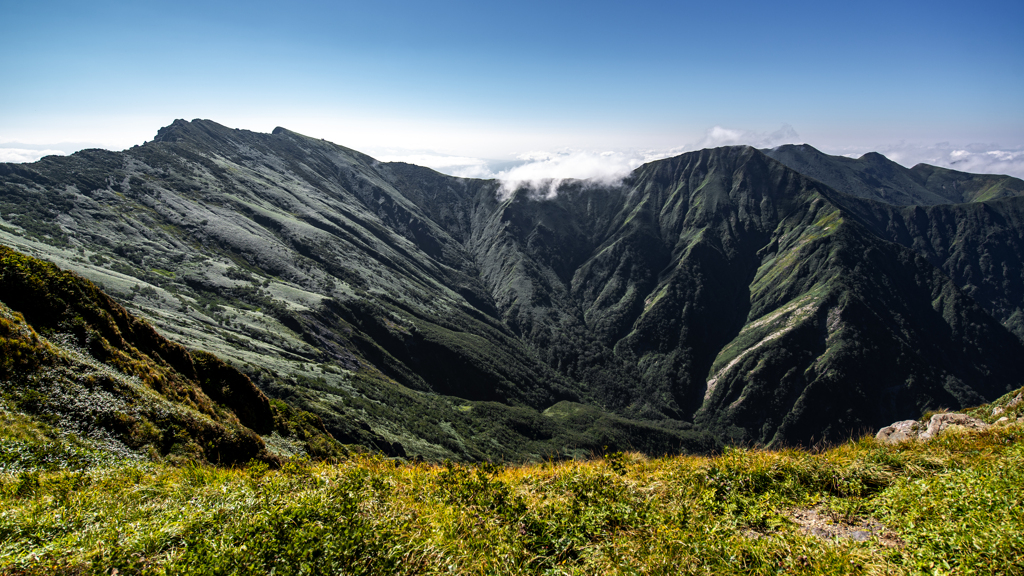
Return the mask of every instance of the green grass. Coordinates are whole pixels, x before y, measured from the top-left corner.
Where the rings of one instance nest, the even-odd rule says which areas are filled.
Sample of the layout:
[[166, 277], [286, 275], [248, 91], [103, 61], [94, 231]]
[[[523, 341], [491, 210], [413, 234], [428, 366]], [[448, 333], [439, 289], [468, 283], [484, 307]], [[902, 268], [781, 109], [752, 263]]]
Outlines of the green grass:
[[[398, 463], [362, 454], [333, 466], [294, 458], [278, 471], [257, 463], [235, 468], [132, 463], [95, 465], [86, 469], [7, 470], [0, 477], [0, 573], [21, 574], [171, 574], [1024, 574], [1024, 425], [1014, 424], [979, 433], [948, 433], [930, 442], [884, 445], [865, 438], [819, 453], [730, 449], [716, 457], [685, 456], [651, 459], [635, 454], [612, 453], [595, 460], [515, 466]], [[847, 538], [824, 539], [805, 532], [796, 521], [800, 511], [814, 511], [827, 528], [874, 526], [875, 534], [864, 543]], [[35, 432], [20, 430], [19, 439], [29, 442]]]

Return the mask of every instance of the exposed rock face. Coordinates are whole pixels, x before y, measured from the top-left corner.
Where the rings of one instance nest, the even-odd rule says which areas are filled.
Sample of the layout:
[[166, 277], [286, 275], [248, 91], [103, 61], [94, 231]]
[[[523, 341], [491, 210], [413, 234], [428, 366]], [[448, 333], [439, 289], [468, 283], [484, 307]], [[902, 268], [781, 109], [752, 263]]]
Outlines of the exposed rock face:
[[925, 430], [924, 424], [915, 420], [904, 420], [883, 428], [877, 433], [876, 437], [878, 440], [890, 443], [897, 443], [916, 438]]
[[989, 425], [978, 419], [964, 414], [952, 413], [932, 415], [927, 430], [920, 435], [920, 440], [926, 440], [935, 437], [945, 430], [950, 427], [956, 426], [978, 431], [986, 429]]
[[924, 441], [935, 437], [948, 428], [954, 426], [980, 431], [990, 426], [979, 419], [963, 414], [955, 413], [934, 414], [926, 427], [923, 423], [913, 420], [901, 421], [880, 429], [875, 438], [886, 443], [899, 443], [909, 440], [916, 439]]

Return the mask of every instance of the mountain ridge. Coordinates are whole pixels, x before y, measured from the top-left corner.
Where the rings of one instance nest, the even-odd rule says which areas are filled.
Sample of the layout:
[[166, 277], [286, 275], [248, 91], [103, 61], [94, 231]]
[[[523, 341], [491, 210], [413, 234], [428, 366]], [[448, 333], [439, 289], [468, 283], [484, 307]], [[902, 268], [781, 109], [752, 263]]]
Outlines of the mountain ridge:
[[764, 150], [765, 154], [795, 170], [820, 181], [836, 190], [852, 196], [877, 200], [896, 205], [931, 205], [965, 203], [1024, 195], [1024, 180], [1004, 175], [972, 174], [920, 163], [908, 169], [876, 152], [869, 152], [856, 159], [825, 154], [807, 144], [797, 145], [790, 144]]
[[[382, 163], [352, 150], [280, 128], [263, 135], [199, 120], [165, 126], [154, 141], [120, 153], [91, 152], [24, 165], [1, 165], [0, 241], [34, 250], [106, 283], [120, 299], [179, 340], [195, 342], [237, 361], [264, 390], [320, 415], [334, 436], [401, 454], [477, 459], [512, 454], [525, 459], [646, 441], [653, 452], [710, 445], [696, 431], [740, 442], [787, 444], [842, 438], [950, 402], [963, 405], [1019, 385], [1011, 369], [1020, 350], [1020, 291], [1006, 285], [1015, 272], [990, 273], [1021, 253], [1017, 247], [988, 251], [987, 263], [951, 232], [964, 213], [991, 211], [1005, 222], [999, 239], [1020, 232], [1019, 197], [961, 205], [933, 203], [926, 208], [904, 207], [852, 196], [748, 146], [705, 150], [643, 165], [617, 185], [565, 180], [550, 198], [540, 198], [526, 185], [501, 195], [496, 181], [455, 178], [403, 163]], [[565, 404], [587, 406], [593, 428], [575, 437], [549, 408]], [[873, 340], [898, 343], [869, 357], [888, 368], [868, 368], [859, 354], [838, 351], [869, 347]], [[941, 251], [923, 236], [933, 220], [951, 223]], [[874, 385], [893, 389], [883, 407], [865, 400]], [[889, 222], [906, 221], [922, 209], [927, 217], [901, 235]], [[837, 388], [851, 391], [845, 405], [828, 406]], [[974, 225], [973, 238], [997, 225], [992, 218]], [[1014, 193], [1012, 178], [998, 188], [979, 195]], [[901, 310], [897, 319], [852, 311]], [[752, 414], [740, 399], [768, 398]], [[924, 181], [952, 182], [936, 168]], [[890, 183], [907, 178], [919, 178], [894, 169]], [[988, 360], [973, 350], [999, 350]], [[899, 289], [918, 296], [901, 303]]]

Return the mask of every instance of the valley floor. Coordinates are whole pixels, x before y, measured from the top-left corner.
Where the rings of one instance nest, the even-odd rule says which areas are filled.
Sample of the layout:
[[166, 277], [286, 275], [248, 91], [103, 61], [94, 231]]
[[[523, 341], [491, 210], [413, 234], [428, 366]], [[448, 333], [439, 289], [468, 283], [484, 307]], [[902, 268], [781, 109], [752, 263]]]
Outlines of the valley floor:
[[980, 432], [949, 432], [934, 440], [890, 445], [863, 438], [820, 452], [729, 449], [719, 456], [654, 458], [616, 452], [591, 460], [512, 466], [405, 463], [365, 455], [332, 464], [293, 459], [278, 471], [254, 462], [246, 467], [177, 466], [90, 458], [84, 447], [33, 444], [42, 432], [10, 412], [0, 415], [3, 422], [0, 473], [0, 574], [879, 574], [1024, 574], [1024, 424], [1015, 422]]

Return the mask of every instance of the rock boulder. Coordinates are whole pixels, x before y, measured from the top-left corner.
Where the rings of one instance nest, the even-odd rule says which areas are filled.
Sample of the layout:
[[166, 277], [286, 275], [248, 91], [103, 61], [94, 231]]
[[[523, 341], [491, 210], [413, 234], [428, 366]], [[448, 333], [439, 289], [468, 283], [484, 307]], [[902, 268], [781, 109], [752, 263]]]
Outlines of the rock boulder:
[[926, 440], [935, 437], [948, 428], [956, 426], [972, 430], [984, 430], [990, 426], [977, 418], [957, 413], [934, 414], [927, 425], [915, 420], [907, 420], [894, 423], [881, 429], [876, 435], [877, 440], [888, 443], [898, 443], [913, 439]]

